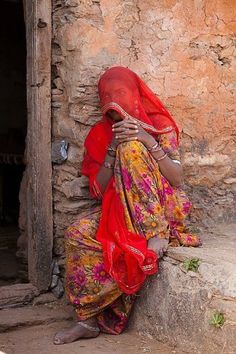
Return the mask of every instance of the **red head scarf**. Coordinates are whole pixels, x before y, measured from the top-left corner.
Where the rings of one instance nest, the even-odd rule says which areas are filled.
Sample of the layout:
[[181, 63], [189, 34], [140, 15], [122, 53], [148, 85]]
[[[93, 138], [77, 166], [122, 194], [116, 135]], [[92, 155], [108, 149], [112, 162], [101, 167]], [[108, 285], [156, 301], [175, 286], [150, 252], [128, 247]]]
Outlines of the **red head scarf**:
[[105, 72], [101, 77], [98, 84], [101, 108], [104, 118], [106, 118], [106, 114], [109, 109], [115, 110], [121, 114], [124, 119], [130, 117], [141, 122], [141, 125], [148, 131], [158, 134], [166, 133], [175, 130], [178, 137], [179, 133], [179, 130], [174, 120], [162, 103], [145, 83], [140, 79], [138, 75], [133, 72], [129, 69], [124, 67], [112, 67]]

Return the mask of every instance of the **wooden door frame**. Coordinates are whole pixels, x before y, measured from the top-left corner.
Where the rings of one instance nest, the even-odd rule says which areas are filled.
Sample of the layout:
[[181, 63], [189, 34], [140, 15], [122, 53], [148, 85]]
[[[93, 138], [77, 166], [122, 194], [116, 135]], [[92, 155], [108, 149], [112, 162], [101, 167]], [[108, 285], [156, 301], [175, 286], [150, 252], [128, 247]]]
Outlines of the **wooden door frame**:
[[29, 281], [41, 291], [45, 291], [49, 288], [51, 280], [52, 249], [53, 245], [53, 220], [52, 197], [52, 175], [51, 152], [51, 47], [52, 25], [51, 20], [52, 12], [51, 1], [45, 0], [23, 0], [26, 29], [27, 53], [27, 122], [26, 155], [27, 193], [27, 223], [26, 227], [28, 238], [28, 265]]

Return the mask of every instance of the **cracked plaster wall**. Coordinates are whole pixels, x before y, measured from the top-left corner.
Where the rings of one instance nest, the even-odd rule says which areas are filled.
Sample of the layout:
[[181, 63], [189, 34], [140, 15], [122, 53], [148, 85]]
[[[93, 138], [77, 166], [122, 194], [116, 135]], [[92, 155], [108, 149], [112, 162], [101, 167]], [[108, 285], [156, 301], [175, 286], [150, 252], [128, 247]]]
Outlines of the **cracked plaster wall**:
[[64, 230], [81, 212], [93, 203], [89, 198], [86, 188], [86, 179], [80, 176], [80, 165], [83, 154], [83, 141], [91, 125], [100, 119], [96, 83], [101, 72], [111, 65], [125, 65], [136, 71], [158, 95], [176, 119], [182, 131], [181, 150], [185, 173], [186, 189], [193, 203], [192, 222], [210, 224], [216, 220], [232, 219], [235, 214], [236, 166], [234, 104], [235, 60], [234, 56], [235, 8], [233, 0], [217, 0], [213, 2], [205, 0], [147, 0], [143, 1], [99, 0], [53, 0], [52, 95], [53, 139], [66, 139], [69, 143], [68, 160], [61, 165], [54, 165], [53, 174], [55, 255], [59, 256], [63, 254], [63, 242]]

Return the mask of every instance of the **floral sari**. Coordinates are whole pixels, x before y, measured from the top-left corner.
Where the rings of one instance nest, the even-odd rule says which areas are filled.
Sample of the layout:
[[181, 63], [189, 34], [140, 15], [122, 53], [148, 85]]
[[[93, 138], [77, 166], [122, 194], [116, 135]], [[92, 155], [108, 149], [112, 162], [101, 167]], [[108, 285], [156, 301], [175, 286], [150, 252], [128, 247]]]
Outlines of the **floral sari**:
[[[112, 123], [108, 119], [104, 119], [92, 128], [85, 141], [86, 153], [83, 163], [82, 172], [89, 177], [91, 195], [101, 200], [101, 206], [92, 210], [68, 227], [66, 231], [66, 288], [70, 302], [75, 306], [78, 319], [83, 320], [96, 316], [100, 329], [105, 332], [115, 334], [121, 333], [126, 325], [137, 293], [148, 275], [157, 273], [158, 267], [157, 256], [154, 251], [148, 249], [148, 240], [154, 237], [169, 239], [170, 245], [197, 246], [201, 244], [197, 236], [190, 234], [184, 225], [184, 221], [190, 210], [190, 203], [181, 187], [174, 188], [161, 173], [158, 163], [144, 145], [138, 141], [123, 143], [118, 146], [115, 161], [114, 174], [103, 194], [96, 177], [105, 157], [107, 146], [110, 142], [112, 136], [111, 127]], [[139, 120], [157, 131], [155, 136], [163, 150], [174, 161], [179, 162], [180, 158], [178, 150], [178, 130], [172, 120], [167, 115], [167, 121], [170, 129], [166, 129], [162, 122], [161, 129], [140, 116]], [[122, 103], [119, 99], [116, 106], [113, 99], [111, 106], [105, 101], [106, 108], [112, 107], [118, 110]], [[130, 114], [130, 109], [128, 113], [121, 108], [118, 112]], [[149, 116], [153, 117], [153, 111]], [[127, 75], [125, 82], [127, 84]]]

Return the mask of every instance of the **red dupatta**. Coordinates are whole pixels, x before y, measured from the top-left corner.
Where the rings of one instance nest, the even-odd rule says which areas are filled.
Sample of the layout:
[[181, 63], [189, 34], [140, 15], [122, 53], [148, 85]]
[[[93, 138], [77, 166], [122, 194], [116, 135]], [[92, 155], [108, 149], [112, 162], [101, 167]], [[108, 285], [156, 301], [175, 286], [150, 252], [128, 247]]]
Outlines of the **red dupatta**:
[[[142, 126], [153, 135], [165, 133], [175, 130], [178, 136], [179, 131], [175, 122], [161, 102], [140, 78], [135, 73], [128, 69], [123, 67], [113, 67], [108, 70], [101, 76], [98, 86], [101, 108], [103, 115], [103, 119], [94, 126], [90, 131], [85, 141], [86, 154], [82, 166], [82, 173], [90, 178], [90, 191], [95, 196], [102, 197], [102, 194], [96, 181], [96, 176], [105, 158], [107, 147], [112, 138], [112, 121], [106, 114], [109, 109], [117, 110], [124, 119], [131, 118], [139, 121]], [[154, 251], [148, 249], [146, 239], [139, 235], [128, 230], [126, 226], [124, 214], [124, 207], [115, 189], [115, 181], [112, 177], [103, 195], [102, 205], [102, 213], [96, 237], [102, 246], [105, 268], [117, 283], [122, 291], [128, 294], [132, 294], [138, 291], [145, 280], [146, 276], [157, 272], [157, 256]]]

